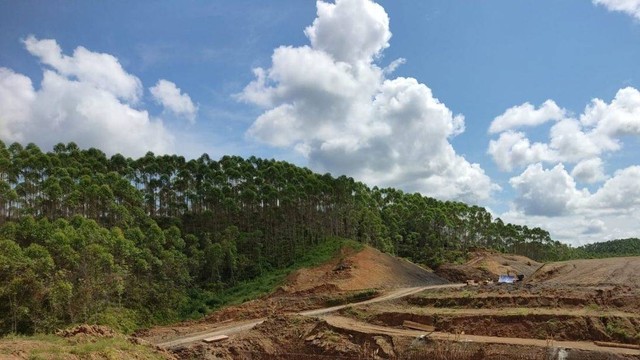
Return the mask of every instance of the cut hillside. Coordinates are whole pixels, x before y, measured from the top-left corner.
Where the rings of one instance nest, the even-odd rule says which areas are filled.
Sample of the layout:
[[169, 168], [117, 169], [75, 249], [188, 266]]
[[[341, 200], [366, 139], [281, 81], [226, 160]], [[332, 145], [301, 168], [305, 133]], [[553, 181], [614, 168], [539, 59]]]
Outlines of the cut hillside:
[[617, 258], [574, 260], [545, 264], [530, 278], [531, 282], [553, 285], [607, 286], [626, 286], [640, 289], [640, 257], [621, 257]]
[[332, 288], [343, 291], [352, 291], [366, 289], [386, 289], [445, 284], [449, 282], [431, 271], [408, 261], [382, 252], [366, 245], [363, 250], [357, 252], [354, 250], [345, 248], [340, 256], [318, 267], [297, 270], [289, 276], [283, 289], [287, 292], [306, 292], [315, 289], [323, 289]]
[[504, 254], [492, 251], [476, 251], [471, 254], [467, 262], [463, 264], [445, 264], [441, 266], [436, 270], [436, 274], [453, 282], [463, 282], [467, 280], [483, 281], [484, 280], [497, 280], [499, 276], [508, 274], [515, 275], [521, 274], [525, 276], [525, 279], [529, 278], [536, 270], [540, 268], [543, 264], [533, 260], [524, 256], [508, 254]]

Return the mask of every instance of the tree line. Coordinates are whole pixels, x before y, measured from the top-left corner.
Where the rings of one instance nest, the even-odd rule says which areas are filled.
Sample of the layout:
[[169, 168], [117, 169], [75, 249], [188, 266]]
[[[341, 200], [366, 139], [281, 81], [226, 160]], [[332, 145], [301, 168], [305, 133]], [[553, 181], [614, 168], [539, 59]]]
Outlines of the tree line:
[[190, 161], [181, 156], [148, 154], [135, 160], [118, 154], [108, 157], [98, 149], [81, 149], [74, 143], [56, 145], [49, 153], [34, 145], [0, 144], [0, 333], [48, 331], [69, 323], [115, 321], [133, 328], [137, 325], [173, 321], [192, 314], [192, 299], [202, 291], [217, 292], [275, 269], [285, 268], [311, 249], [334, 237], [351, 239], [431, 267], [447, 262], [462, 261], [469, 250], [480, 247], [522, 254], [538, 260], [559, 260], [573, 256], [573, 249], [551, 239], [548, 232], [542, 229], [504, 223], [481, 207], [452, 201], [444, 201], [391, 188], [371, 188], [348, 177], [322, 174], [281, 161], [227, 156], [215, 161], [205, 154]]

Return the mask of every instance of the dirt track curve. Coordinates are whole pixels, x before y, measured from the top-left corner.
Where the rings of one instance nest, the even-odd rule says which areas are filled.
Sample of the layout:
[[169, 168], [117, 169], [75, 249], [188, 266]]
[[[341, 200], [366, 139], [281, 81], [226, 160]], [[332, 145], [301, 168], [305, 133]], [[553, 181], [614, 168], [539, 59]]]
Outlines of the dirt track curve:
[[[211, 330], [195, 333], [168, 341], [155, 344], [159, 347], [171, 348], [190, 343], [203, 340], [203, 339], [219, 335], [230, 335], [246, 331], [263, 322], [266, 318], [262, 318], [241, 322], [233, 322]], [[465, 286], [467, 284], [446, 284], [444, 285], [437, 285], [396, 289], [382, 296], [361, 302], [342, 305], [326, 308], [299, 312], [298, 315], [311, 316], [322, 316], [345, 308], [351, 306], [363, 305], [392, 300], [401, 298], [427, 290], [447, 288], [456, 288]]]

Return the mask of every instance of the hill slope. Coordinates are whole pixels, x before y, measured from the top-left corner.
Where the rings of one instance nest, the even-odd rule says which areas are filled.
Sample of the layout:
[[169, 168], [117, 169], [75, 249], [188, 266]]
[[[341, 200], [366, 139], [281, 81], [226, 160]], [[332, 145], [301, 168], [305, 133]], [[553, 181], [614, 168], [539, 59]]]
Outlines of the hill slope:
[[618, 258], [613, 258], [566, 261], [546, 264], [533, 274], [530, 281], [538, 283], [589, 286], [612, 286], [621, 285], [640, 288], [640, 257], [622, 257]]
[[436, 272], [439, 275], [455, 282], [463, 282], [469, 279], [480, 281], [488, 279], [497, 280], [500, 275], [507, 274], [522, 274], [527, 278], [531, 276], [542, 264], [524, 256], [506, 254], [490, 251], [477, 251], [471, 255], [469, 260], [464, 264], [446, 264], [438, 268]]
[[366, 246], [362, 251], [345, 253], [340, 257], [317, 267], [298, 270], [290, 276], [284, 289], [289, 292], [307, 291], [320, 286], [326, 287], [328, 285], [344, 291], [358, 290], [375, 288], [384, 289], [443, 284], [449, 282], [430, 271], [406, 260], [389, 255], [371, 247]]

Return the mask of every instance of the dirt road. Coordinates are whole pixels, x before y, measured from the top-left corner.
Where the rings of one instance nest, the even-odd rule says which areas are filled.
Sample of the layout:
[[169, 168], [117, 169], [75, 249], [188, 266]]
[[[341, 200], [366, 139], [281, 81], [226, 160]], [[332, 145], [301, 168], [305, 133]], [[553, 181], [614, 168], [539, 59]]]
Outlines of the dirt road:
[[[441, 340], [455, 340], [461, 342], [487, 343], [502, 344], [521, 345], [543, 347], [550, 347], [591, 351], [596, 351], [630, 355], [640, 355], [640, 350], [622, 348], [604, 347], [596, 345], [592, 342], [564, 341], [551, 341], [536, 339], [514, 338], [485, 336], [469, 335], [456, 335], [448, 333], [435, 332], [430, 335], [430, 339]], [[416, 330], [392, 328], [388, 327], [375, 325], [340, 316], [329, 315], [323, 318], [330, 324], [336, 327], [367, 333], [381, 334], [385, 334], [393, 336], [400, 336], [415, 337], [426, 334], [425, 332]]]
[[[397, 289], [389, 292], [382, 296], [361, 302], [342, 305], [320, 309], [304, 311], [297, 314], [307, 316], [322, 316], [345, 308], [351, 306], [363, 305], [398, 299], [424, 291], [445, 288], [457, 288], [465, 286], [465, 284], [447, 284], [445, 285], [437, 285]], [[155, 344], [161, 347], [170, 348], [202, 340], [211, 337], [219, 335], [230, 335], [246, 331], [263, 322], [265, 318], [250, 320], [242, 322], [235, 322], [219, 327], [210, 330], [194, 333], [168, 341]]]

